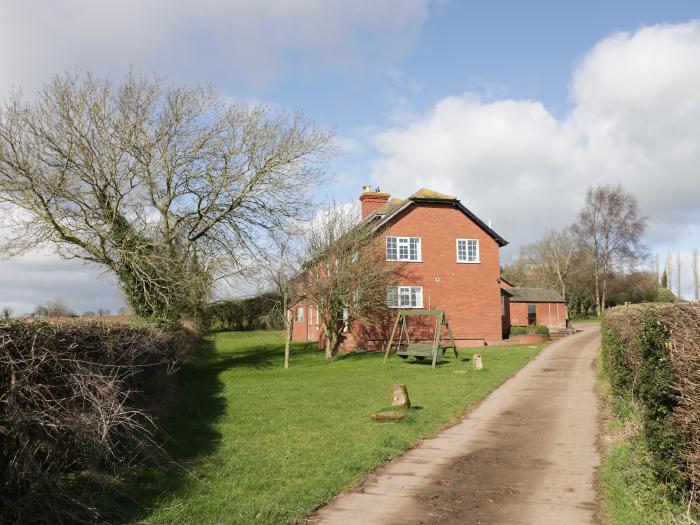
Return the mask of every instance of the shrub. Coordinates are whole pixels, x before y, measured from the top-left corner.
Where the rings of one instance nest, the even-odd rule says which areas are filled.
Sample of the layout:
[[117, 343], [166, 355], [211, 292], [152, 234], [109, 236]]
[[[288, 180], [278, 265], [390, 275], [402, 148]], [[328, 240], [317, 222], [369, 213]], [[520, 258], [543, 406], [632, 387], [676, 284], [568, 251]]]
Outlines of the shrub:
[[209, 305], [203, 310], [203, 323], [207, 330], [220, 330], [225, 329], [238, 331], [260, 329], [283, 329], [282, 321], [272, 322], [269, 314], [273, 307], [281, 301], [281, 297], [274, 293], [266, 293], [253, 297], [216, 302]]
[[651, 305], [617, 308], [609, 311], [604, 318], [601, 349], [604, 371], [608, 375], [614, 395], [639, 402], [643, 411], [643, 436], [651, 457], [651, 465], [657, 478], [678, 495], [696, 492], [700, 487], [700, 304], [675, 304], [671, 305]]
[[525, 327], [519, 326], [512, 326], [510, 329], [510, 335], [516, 336], [517, 335], [523, 335], [527, 333], [527, 331]]
[[549, 335], [549, 330], [547, 326], [543, 325], [534, 325], [531, 330], [534, 333], [540, 335]]
[[145, 325], [94, 321], [10, 321], [0, 323], [0, 522], [56, 522], [97, 521], [99, 516], [90, 505], [71, 492], [69, 480], [88, 470], [113, 472], [117, 467], [138, 461], [157, 449], [154, 438], [156, 430], [152, 410], [168, 390], [169, 378], [174, 369], [178, 351], [176, 334]]

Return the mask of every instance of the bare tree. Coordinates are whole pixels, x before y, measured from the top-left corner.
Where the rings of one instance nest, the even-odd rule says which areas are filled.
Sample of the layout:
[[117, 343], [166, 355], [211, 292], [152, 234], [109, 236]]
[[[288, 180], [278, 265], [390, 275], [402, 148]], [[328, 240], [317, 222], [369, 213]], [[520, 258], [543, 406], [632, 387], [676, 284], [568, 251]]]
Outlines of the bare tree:
[[118, 315], [121, 316], [129, 316], [133, 315], [133, 310], [129, 307], [125, 306], [118, 308]]
[[284, 369], [289, 368], [290, 360], [290, 350], [292, 337], [293, 321], [290, 310], [295, 304], [304, 299], [304, 288], [298, 285], [298, 277], [301, 270], [299, 247], [297, 243], [298, 235], [276, 235], [269, 249], [265, 251], [259, 263], [258, 268], [265, 282], [272, 287], [275, 299], [267, 316], [273, 325], [281, 323], [285, 328]]
[[8, 307], [4, 307], [0, 310], [0, 314], [4, 320], [5, 318], [6, 320], [11, 318], [13, 314], [13, 310]]
[[656, 253], [654, 258], [652, 261], [652, 270], [656, 276], [657, 284], [660, 283], [661, 274], [660, 273], [659, 255]]
[[681, 278], [682, 270], [682, 266], [681, 255], [679, 251], [676, 254], [676, 294], [678, 299], [681, 300], [682, 296], [682, 276]]
[[665, 273], [666, 277], [666, 283], [663, 285], [669, 289], [673, 288], [672, 287], [672, 255], [670, 251], [668, 251], [666, 256], [664, 264]]
[[311, 212], [310, 190], [322, 179], [326, 158], [332, 151], [331, 134], [315, 127], [303, 117], [266, 108], [224, 103], [212, 88], [165, 86], [161, 81], [129, 75], [116, 86], [108, 80], [81, 73], [57, 77], [42, 90], [34, 102], [25, 102], [20, 94], [13, 95], [0, 112], [0, 204], [5, 205], [4, 219], [13, 232], [1, 246], [10, 255], [38, 245], [52, 245], [61, 255], [98, 264], [118, 277], [129, 303], [140, 316], [173, 320], [184, 314], [196, 314], [208, 300], [215, 279], [239, 272], [268, 232], [281, 229]]
[[700, 257], [696, 248], [693, 252], [692, 268], [694, 289], [694, 297], [695, 301], [700, 301]]
[[303, 292], [305, 302], [318, 308], [321, 326], [325, 337], [325, 351], [327, 359], [336, 356], [343, 332], [348, 329], [356, 322], [375, 322], [388, 314], [387, 287], [392, 283], [399, 268], [386, 264], [384, 248], [377, 233], [372, 230], [371, 224], [361, 223], [358, 210], [352, 207], [331, 205], [324, 209], [311, 224], [305, 237], [305, 247], [306, 263], [298, 283]]
[[529, 264], [531, 268], [547, 286], [552, 286], [559, 289], [563, 298], [567, 299], [569, 279], [576, 270], [577, 254], [580, 250], [580, 242], [570, 229], [559, 232], [549, 231], [542, 240], [524, 248], [524, 252], [528, 254]]
[[609, 275], [616, 268], [621, 268], [637, 261], [644, 254], [641, 239], [645, 229], [645, 219], [640, 214], [636, 199], [632, 194], [627, 192], [620, 186], [601, 185], [587, 191], [584, 207], [579, 214], [578, 221], [573, 227], [575, 232], [591, 253], [594, 263], [594, 272], [596, 308], [597, 315], [601, 316], [605, 308]]
[[45, 304], [37, 306], [33, 312], [33, 316], [38, 317], [65, 317], [74, 316], [75, 314], [68, 306], [63, 299], [58, 299], [46, 302]]
[[110, 309], [104, 308], [98, 308], [96, 314], [100, 317], [109, 316], [111, 312]]

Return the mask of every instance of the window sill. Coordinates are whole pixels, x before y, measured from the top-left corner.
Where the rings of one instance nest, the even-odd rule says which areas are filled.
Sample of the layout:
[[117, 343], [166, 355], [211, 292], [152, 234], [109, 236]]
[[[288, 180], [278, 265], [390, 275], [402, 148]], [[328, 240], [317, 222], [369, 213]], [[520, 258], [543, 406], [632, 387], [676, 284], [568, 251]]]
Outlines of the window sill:
[[474, 261], [457, 261], [458, 264], [480, 264], [480, 261], [478, 260]]
[[394, 309], [422, 309], [423, 307], [423, 305], [419, 305], [417, 306], [390, 306], [387, 308]]
[[421, 260], [409, 260], [391, 259], [386, 259], [385, 258], [386, 262], [390, 262], [409, 263], [421, 263], [423, 262], [421, 258]]

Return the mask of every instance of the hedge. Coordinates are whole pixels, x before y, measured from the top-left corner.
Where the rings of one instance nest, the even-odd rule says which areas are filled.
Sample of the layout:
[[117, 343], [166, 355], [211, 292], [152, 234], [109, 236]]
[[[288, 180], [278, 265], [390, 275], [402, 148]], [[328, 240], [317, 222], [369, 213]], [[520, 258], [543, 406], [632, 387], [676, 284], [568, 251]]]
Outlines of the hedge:
[[696, 495], [700, 485], [700, 306], [697, 302], [671, 305], [641, 305], [615, 308], [608, 311], [603, 319], [601, 352], [604, 370], [608, 377], [615, 395], [631, 399], [640, 406], [643, 414], [643, 438], [650, 454], [651, 466], [657, 478], [677, 496], [686, 496], [695, 503], [696, 509], [700, 509]]
[[169, 380], [178, 360], [179, 345], [183, 341], [179, 333], [166, 331], [143, 324], [96, 321], [67, 321], [53, 322], [31, 320], [0, 322], [0, 523], [64, 523], [102, 521], [99, 512], [77, 493], [71, 483], [86, 472], [115, 473], [118, 468], [141, 460], [158, 450], [153, 409], [168, 393]]
[[549, 335], [549, 328], [545, 325], [531, 325], [526, 327], [522, 326], [512, 326], [510, 329], [510, 335], [516, 336], [517, 335], [522, 335], [530, 333], [541, 335]]

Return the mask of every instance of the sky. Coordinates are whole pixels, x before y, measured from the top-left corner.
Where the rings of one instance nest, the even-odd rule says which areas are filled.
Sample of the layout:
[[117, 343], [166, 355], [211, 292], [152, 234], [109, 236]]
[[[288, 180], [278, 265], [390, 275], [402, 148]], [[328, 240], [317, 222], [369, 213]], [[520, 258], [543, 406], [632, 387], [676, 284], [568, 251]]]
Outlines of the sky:
[[[519, 247], [573, 221], [590, 186], [601, 183], [620, 183], [635, 195], [649, 223], [645, 241], [651, 254], [682, 253], [685, 295], [690, 296], [690, 253], [700, 244], [700, 7], [696, 1], [621, 1], [613, 2], [405, 0], [150, 0], [94, 1], [86, 0], [4, 0], [0, 5], [0, 99], [18, 87], [29, 97], [54, 75], [80, 67], [117, 80], [130, 69], [161, 75], [176, 83], [214, 85], [226, 99], [299, 110], [324, 127], [334, 130], [341, 154], [328, 165], [333, 182], [314, 191], [319, 199], [355, 201], [365, 183], [404, 198], [423, 186], [455, 195], [511, 243], [501, 254], [506, 264]], [[112, 278], [100, 269], [61, 259], [44, 249], [0, 262], [0, 306], [10, 306], [18, 315], [45, 301], [62, 298], [77, 312], [101, 308], [116, 309], [124, 303]]]

